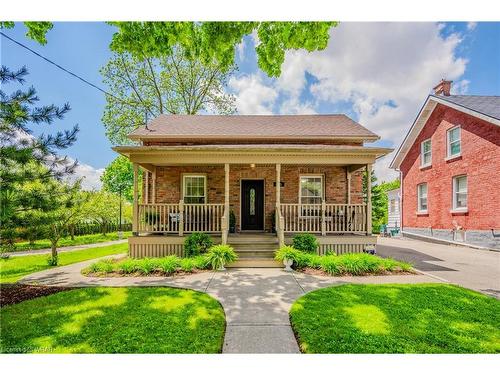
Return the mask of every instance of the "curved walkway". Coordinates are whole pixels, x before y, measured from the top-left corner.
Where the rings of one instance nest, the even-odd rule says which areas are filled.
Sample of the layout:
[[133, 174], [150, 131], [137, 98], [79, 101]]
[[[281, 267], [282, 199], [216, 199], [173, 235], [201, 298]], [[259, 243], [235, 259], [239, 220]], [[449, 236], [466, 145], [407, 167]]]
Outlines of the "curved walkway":
[[[111, 241], [88, 244], [75, 245], [71, 246], [58, 247], [58, 252], [65, 252], [81, 250], [91, 248], [103, 247], [118, 244], [125, 243], [129, 240], [125, 239], [120, 240], [115, 240]], [[44, 254], [50, 254], [52, 249], [48, 248], [47, 249], [29, 250], [3, 253], [12, 257], [21, 256], [33, 255]]]
[[210, 271], [187, 275], [168, 277], [113, 277], [105, 278], [87, 277], [80, 274], [81, 269], [97, 260], [92, 260], [47, 270], [30, 275], [22, 279], [21, 283], [45, 285], [82, 287], [95, 286], [167, 286], [192, 289], [208, 293], [220, 301], [225, 309], [227, 325], [223, 353], [298, 353], [299, 349], [290, 325], [288, 312], [293, 302], [303, 294], [319, 288], [346, 283], [408, 283], [441, 282], [436, 279], [426, 275], [379, 276], [357, 277], [329, 277], [308, 275], [300, 273], [290, 273], [274, 268], [249, 268], [231, 269], [221, 272]]

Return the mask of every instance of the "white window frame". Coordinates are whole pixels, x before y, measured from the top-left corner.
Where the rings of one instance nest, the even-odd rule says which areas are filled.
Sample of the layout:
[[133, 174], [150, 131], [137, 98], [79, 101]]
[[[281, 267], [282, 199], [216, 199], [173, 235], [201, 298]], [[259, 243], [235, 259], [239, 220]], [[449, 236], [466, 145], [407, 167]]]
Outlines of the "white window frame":
[[[446, 159], [452, 159], [461, 156], [462, 147], [461, 146], [461, 126], [459, 125], [451, 128], [447, 130], [446, 136], [447, 146], [447, 154]], [[460, 130], [459, 131], [459, 139], [453, 142], [459, 142], [460, 146], [460, 150], [458, 154], [451, 154], [451, 147], [450, 136], [451, 132], [456, 129]]]
[[[468, 209], [468, 180], [467, 175], [463, 174], [462, 175], [458, 175], [453, 177], [452, 180], [452, 212], [466, 212]], [[460, 193], [465, 193], [466, 197], [466, 206], [464, 207], [457, 207], [457, 194]], [[465, 178], [466, 180], [466, 184], [465, 191], [460, 191], [462, 192], [457, 191], [457, 187], [458, 183], [457, 182], [459, 178]]]
[[[424, 182], [417, 185], [417, 212], [420, 213], [428, 213], [429, 200], [428, 199], [429, 192], [428, 183]], [[421, 194], [420, 190], [420, 186], [422, 186], [425, 185], [426, 187], [426, 193], [425, 198], [427, 203], [427, 207], [426, 209], [422, 209], [421, 204], [421, 199], [424, 198]]]
[[[208, 202], [207, 189], [207, 178], [206, 174], [199, 174], [185, 173], [187, 174], [182, 174], [182, 188], [181, 186], [182, 194], [182, 200], [187, 204], [207, 204]], [[199, 177], [203, 178], [204, 184], [204, 203], [186, 203], [185, 200], [186, 196], [185, 194], [186, 182], [186, 178], [190, 178], [189, 177]]]
[[308, 174], [304, 175], [299, 175], [299, 204], [308, 204], [306, 203], [302, 203], [302, 189], [301, 184], [302, 178], [320, 178], [321, 180], [321, 200], [324, 200], [325, 195], [324, 176], [321, 174]]
[[[421, 142], [421, 158], [420, 164], [421, 168], [431, 166], [432, 164], [432, 143], [431, 138], [430, 138]], [[430, 148], [427, 154], [430, 154], [430, 159], [428, 163], [425, 163], [425, 159], [424, 144], [426, 143], [429, 142], [430, 144]]]

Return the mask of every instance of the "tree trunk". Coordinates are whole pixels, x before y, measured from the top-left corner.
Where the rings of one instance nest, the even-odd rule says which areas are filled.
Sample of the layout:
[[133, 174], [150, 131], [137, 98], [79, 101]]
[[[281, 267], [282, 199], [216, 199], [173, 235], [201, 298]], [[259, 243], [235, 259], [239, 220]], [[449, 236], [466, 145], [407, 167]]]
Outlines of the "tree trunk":
[[52, 258], [56, 258], [58, 254], [57, 251], [57, 242], [55, 241], [51, 241], [51, 252]]
[[75, 238], [75, 229], [73, 224], [71, 224], [70, 227], [70, 235], [72, 242]]

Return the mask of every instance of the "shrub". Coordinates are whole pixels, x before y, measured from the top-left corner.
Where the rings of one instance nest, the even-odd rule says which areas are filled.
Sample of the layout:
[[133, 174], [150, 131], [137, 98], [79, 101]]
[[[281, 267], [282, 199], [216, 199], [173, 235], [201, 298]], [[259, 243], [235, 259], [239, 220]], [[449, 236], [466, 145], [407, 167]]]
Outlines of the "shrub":
[[200, 255], [200, 256], [189, 258], [185, 258], [187, 259], [191, 259], [193, 263], [195, 268], [200, 269], [205, 269], [209, 267], [209, 263], [207, 259], [206, 255]]
[[210, 248], [207, 253], [206, 256], [207, 263], [211, 265], [212, 269], [216, 270], [223, 269], [226, 264], [234, 261], [238, 258], [232, 247], [228, 245], [215, 245]]
[[187, 237], [184, 243], [184, 247], [185, 253], [187, 257], [196, 256], [206, 252], [209, 248], [213, 246], [213, 242], [211, 238], [208, 234], [201, 232], [195, 232]]
[[117, 266], [118, 271], [123, 273], [126, 274], [130, 274], [138, 271], [137, 260], [133, 259], [127, 259], [123, 261], [118, 263]]
[[50, 266], [57, 266], [58, 264], [58, 256], [56, 255], [54, 256], [50, 255], [47, 259], [47, 264]]
[[179, 259], [179, 266], [183, 272], [192, 272], [195, 267], [196, 269], [194, 258], [183, 258]]
[[317, 239], [313, 234], [307, 233], [302, 233], [294, 236], [293, 239], [292, 245], [295, 249], [306, 252], [311, 253], [315, 253], [317, 250], [319, 244]]
[[340, 263], [338, 259], [341, 257], [331, 256], [324, 256], [321, 262], [321, 269], [325, 272], [332, 275], [339, 275], [342, 271], [342, 269], [339, 264]]
[[110, 259], [104, 259], [90, 265], [87, 269], [88, 272], [93, 273], [109, 273], [113, 271], [113, 261]]
[[157, 261], [153, 259], [149, 258], [145, 258], [137, 260], [136, 259], [137, 264], [136, 262], [137, 271], [145, 275], [147, 275], [153, 272], [157, 267]]
[[290, 259], [294, 261], [295, 262], [299, 261], [299, 259], [302, 255], [302, 253], [298, 250], [291, 246], [282, 246], [282, 247], [278, 249], [275, 253], [275, 260], [282, 262], [286, 259]]
[[169, 274], [174, 273], [177, 269], [179, 265], [179, 259], [177, 256], [173, 255], [172, 256], [168, 256], [163, 258], [158, 259], [159, 267], [164, 273]]

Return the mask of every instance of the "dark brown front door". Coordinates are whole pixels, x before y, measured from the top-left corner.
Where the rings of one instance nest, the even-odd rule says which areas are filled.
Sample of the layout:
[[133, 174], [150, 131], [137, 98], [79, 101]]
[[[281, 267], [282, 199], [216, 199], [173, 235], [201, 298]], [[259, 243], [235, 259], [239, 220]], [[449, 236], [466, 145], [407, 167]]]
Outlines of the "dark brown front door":
[[242, 180], [241, 213], [241, 222], [242, 230], [264, 230], [264, 180]]

